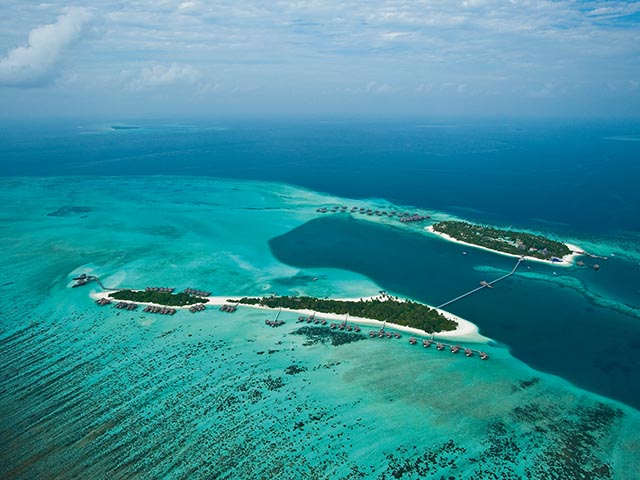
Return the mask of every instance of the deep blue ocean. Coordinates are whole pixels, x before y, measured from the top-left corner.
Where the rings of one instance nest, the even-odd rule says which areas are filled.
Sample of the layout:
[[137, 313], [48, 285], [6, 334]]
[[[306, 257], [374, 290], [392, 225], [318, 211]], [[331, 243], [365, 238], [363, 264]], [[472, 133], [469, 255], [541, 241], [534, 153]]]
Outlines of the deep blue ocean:
[[141, 129], [112, 131], [110, 127], [118, 124], [72, 121], [1, 125], [0, 154], [3, 175], [201, 175], [279, 181], [353, 198], [384, 198], [392, 202], [451, 212], [471, 220], [498, 224], [552, 229], [559, 234], [606, 236], [640, 232], [640, 189], [636, 188], [640, 177], [640, 122], [450, 120], [446, 121], [409, 120], [395, 121], [353, 120], [266, 119], [249, 121], [151, 122], [128, 122]]
[[[567, 472], [598, 478], [634, 478], [625, 465], [637, 465], [635, 425], [640, 395], [640, 122], [621, 121], [300, 119], [71, 121], [0, 124], [0, 173], [4, 187], [0, 229], [7, 254], [1, 274], [0, 363], [0, 406], [11, 413], [0, 425], [0, 436], [10, 440], [5, 458], [18, 458], [5, 470], [19, 477], [67, 462], [72, 476], [122, 477], [144, 471], [146, 454], [154, 458], [146, 477], [189, 478], [193, 465], [232, 479], [260, 472], [260, 457], [279, 462], [280, 471], [321, 478], [353, 478], [355, 465], [370, 465], [377, 478], [396, 476], [400, 463], [420, 477], [418, 464], [435, 455], [458, 459], [461, 470], [436, 470], [456, 478], [485, 478], [476, 459], [485, 457], [496, 479], [517, 471], [515, 478], [571, 478]], [[334, 350], [297, 341], [297, 337], [263, 329], [263, 317], [243, 311], [230, 323], [215, 310], [200, 318], [183, 311], [172, 320], [96, 309], [84, 291], [67, 287], [73, 274], [89, 270], [127, 287], [142, 282], [189, 282], [191, 277], [220, 294], [304, 293], [374, 295], [374, 287], [436, 306], [512, 270], [515, 259], [441, 240], [424, 232], [424, 224], [381, 223], [350, 214], [316, 214], [316, 206], [331, 206], [332, 196], [350, 204], [386, 205], [506, 227], [527, 229], [573, 243], [602, 258], [582, 258], [601, 269], [525, 262], [514, 276], [445, 308], [477, 325], [491, 340], [492, 362], [472, 361], [460, 369], [447, 357], [416, 357], [406, 342], [393, 347], [370, 343]], [[281, 459], [282, 449], [255, 436], [244, 415], [260, 425], [262, 438], [278, 437], [293, 456]], [[585, 390], [632, 407], [623, 424], [616, 409]], [[409, 429], [405, 412], [415, 408], [422, 417], [419, 429]], [[297, 452], [303, 433], [325, 447]], [[345, 456], [335, 477], [329, 459], [334, 448]], [[246, 447], [247, 461], [238, 465], [232, 450]], [[225, 446], [216, 463], [208, 460], [216, 443]], [[173, 457], [171, 452], [184, 446], [181, 435], [186, 435], [189, 453]], [[428, 452], [416, 453], [424, 434], [429, 431]], [[371, 412], [371, 416], [344, 411], [341, 404]], [[466, 437], [465, 454], [450, 442]], [[301, 364], [298, 378], [281, 372]], [[353, 440], [330, 436], [342, 427]], [[405, 372], [397, 376], [387, 370], [386, 361]], [[197, 429], [207, 441], [203, 444], [191, 435]], [[385, 441], [405, 442], [389, 451]], [[588, 454], [595, 443], [605, 454]], [[375, 449], [368, 450], [370, 435], [376, 436]], [[282, 420], [296, 417], [295, 429]], [[540, 463], [551, 470], [531, 472]], [[394, 414], [392, 401], [405, 406]], [[104, 403], [93, 405], [95, 391]], [[406, 383], [405, 374], [422, 380]], [[61, 447], [50, 451], [49, 439]], [[457, 387], [450, 398], [448, 382]], [[29, 453], [37, 440], [38, 455]]]

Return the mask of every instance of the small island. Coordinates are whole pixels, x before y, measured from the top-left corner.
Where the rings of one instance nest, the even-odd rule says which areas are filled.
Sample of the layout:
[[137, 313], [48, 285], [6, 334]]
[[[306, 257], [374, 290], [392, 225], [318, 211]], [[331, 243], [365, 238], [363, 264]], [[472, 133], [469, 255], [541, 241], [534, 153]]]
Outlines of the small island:
[[529, 233], [473, 224], [461, 221], [441, 221], [428, 228], [435, 233], [470, 245], [482, 247], [498, 252], [518, 256], [522, 256], [552, 262], [569, 262], [568, 258], [575, 253], [567, 244], [547, 238], [543, 236]]
[[142, 127], [131, 125], [112, 125], [111, 128], [113, 130], [137, 130], [141, 128]]
[[271, 308], [284, 308], [294, 310], [309, 310], [320, 313], [344, 315], [375, 320], [418, 329], [428, 333], [451, 331], [457, 329], [457, 322], [448, 319], [441, 313], [434, 309], [422, 304], [410, 301], [401, 301], [387, 297], [385, 299], [375, 298], [364, 300], [343, 300], [325, 299], [303, 296], [271, 296], [269, 297], [244, 297], [238, 300], [229, 300], [242, 304], [259, 306]]
[[109, 294], [108, 296], [114, 299], [142, 303], [149, 303], [166, 306], [185, 306], [204, 303], [208, 301], [207, 299], [199, 296], [188, 294], [183, 292], [175, 293], [163, 291], [141, 291], [137, 290], [123, 289]]

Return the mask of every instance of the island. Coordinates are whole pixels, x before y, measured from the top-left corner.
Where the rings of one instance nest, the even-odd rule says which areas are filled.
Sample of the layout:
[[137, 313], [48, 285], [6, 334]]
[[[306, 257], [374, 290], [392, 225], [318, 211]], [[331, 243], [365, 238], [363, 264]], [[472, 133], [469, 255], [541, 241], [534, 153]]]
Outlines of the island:
[[142, 127], [130, 125], [112, 125], [111, 128], [113, 130], [136, 130], [141, 128]]
[[571, 264], [574, 255], [582, 254], [578, 247], [547, 238], [543, 236], [519, 231], [503, 229], [460, 221], [442, 221], [429, 226], [428, 230], [445, 238], [473, 246], [481, 247], [495, 252], [555, 263], [564, 263]]
[[320, 313], [344, 315], [360, 318], [364, 318], [412, 328], [429, 333], [454, 331], [458, 326], [456, 322], [447, 318], [438, 311], [425, 305], [407, 300], [399, 300], [390, 297], [349, 300], [323, 299], [305, 296], [270, 296], [266, 297], [246, 297], [236, 300], [230, 300], [241, 304], [258, 306], [270, 308], [283, 308], [297, 311], [306, 310]]
[[108, 294], [109, 297], [118, 300], [150, 304], [154, 304], [164, 306], [177, 306], [179, 307], [200, 304], [208, 300], [205, 298], [183, 292], [175, 293], [164, 291], [135, 290], [123, 289]]

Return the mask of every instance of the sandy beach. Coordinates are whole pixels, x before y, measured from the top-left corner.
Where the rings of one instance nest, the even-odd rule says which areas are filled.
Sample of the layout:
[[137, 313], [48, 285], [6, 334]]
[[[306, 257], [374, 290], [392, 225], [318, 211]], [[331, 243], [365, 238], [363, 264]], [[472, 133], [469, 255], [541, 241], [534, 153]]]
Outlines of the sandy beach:
[[448, 241], [471, 247], [486, 250], [498, 254], [515, 258], [523, 257], [526, 261], [534, 261], [550, 265], [568, 267], [573, 265], [577, 257], [584, 254], [584, 251], [579, 247], [575, 245], [563, 242], [571, 251], [571, 253], [562, 257], [561, 262], [554, 262], [526, 255], [520, 255], [497, 251], [483, 246], [473, 244], [456, 239], [444, 233], [435, 231], [432, 226], [426, 226], [425, 230]]
[[[433, 333], [438, 339], [462, 341], [472, 343], [485, 343], [491, 340], [481, 335], [476, 325], [469, 321], [444, 310], [427, 305], [436, 310], [448, 319], [456, 322], [457, 326], [453, 331], [437, 332]], [[314, 313], [319, 317], [329, 320], [344, 321], [345, 315], [332, 313], [314, 312], [306, 309], [298, 310], [282, 308], [283, 311], [293, 312], [303, 315], [310, 315]], [[220, 306], [244, 298], [236, 296], [211, 296], [202, 304], [213, 306]], [[390, 322], [386, 322], [387, 327], [421, 337], [430, 337], [431, 334], [415, 328], [395, 324]], [[386, 324], [378, 320], [349, 316], [348, 321], [355, 324], [380, 328]], [[347, 301], [354, 301], [378, 299], [382, 300], [386, 298], [382, 296], [369, 296], [371, 297], [348, 298], [338, 298], [334, 300]], [[92, 299], [109, 298], [109, 292], [92, 292], [90, 295]], [[243, 307], [275, 311], [279, 309], [258, 305], [239, 304]], [[158, 304], [143, 302], [133, 302], [140, 305], [151, 306], [163, 306]], [[170, 308], [187, 310], [190, 306], [175, 306]]]

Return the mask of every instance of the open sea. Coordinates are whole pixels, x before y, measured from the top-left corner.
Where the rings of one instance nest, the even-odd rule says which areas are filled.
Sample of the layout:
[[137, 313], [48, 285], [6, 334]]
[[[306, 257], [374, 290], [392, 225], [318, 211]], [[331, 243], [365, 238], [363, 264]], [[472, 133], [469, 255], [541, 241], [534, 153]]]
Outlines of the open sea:
[[[640, 122], [425, 120], [253, 120], [5, 123], [0, 130], [0, 478], [195, 478], [440, 479], [638, 479], [640, 460]], [[71, 289], [74, 275], [93, 273], [109, 288], [194, 287], [229, 296], [277, 294], [352, 297], [375, 295], [381, 290], [436, 306], [512, 270], [516, 259], [442, 240], [423, 230], [430, 222], [452, 218], [528, 230], [575, 244], [602, 258], [580, 257], [588, 266], [563, 267], [526, 261], [513, 276], [445, 308], [477, 325], [488, 342], [460, 344], [488, 352], [490, 361], [409, 345], [406, 335], [398, 340], [369, 340], [336, 345], [326, 330], [301, 330], [294, 313], [282, 312], [283, 327], [270, 329], [263, 322], [274, 313], [241, 307], [233, 315], [216, 310], [167, 316], [97, 306], [90, 296], [98, 284]], [[348, 213], [352, 206], [430, 214], [433, 220], [402, 225], [397, 219]], [[317, 207], [349, 206], [347, 213], [317, 213]]]

